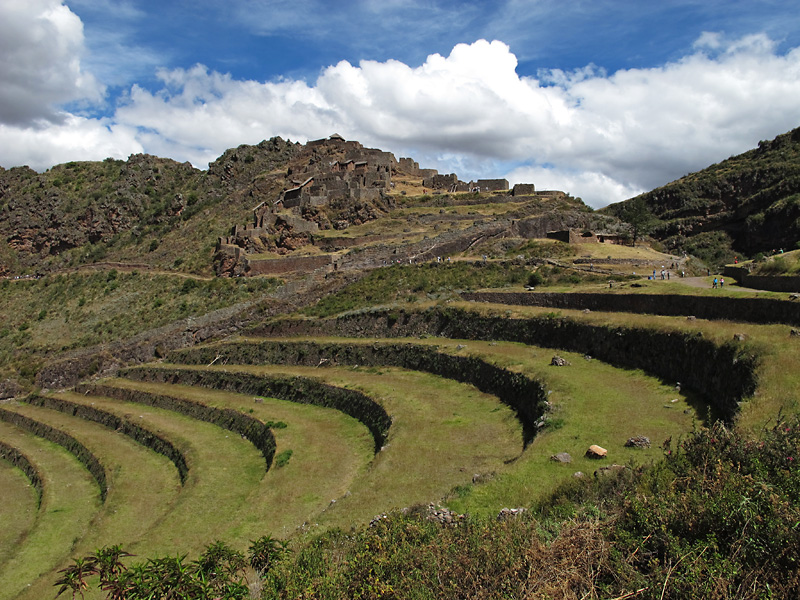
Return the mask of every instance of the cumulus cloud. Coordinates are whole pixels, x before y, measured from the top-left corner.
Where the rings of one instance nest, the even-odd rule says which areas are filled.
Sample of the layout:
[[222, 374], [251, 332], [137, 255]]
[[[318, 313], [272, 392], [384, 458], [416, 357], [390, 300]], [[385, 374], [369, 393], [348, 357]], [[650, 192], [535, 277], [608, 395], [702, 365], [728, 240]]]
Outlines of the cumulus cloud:
[[[268, 82], [239, 80], [200, 65], [187, 69], [160, 69], [156, 90], [132, 85], [113, 115], [102, 121], [73, 117], [54, 129], [56, 142], [48, 141], [48, 130], [5, 126], [0, 132], [3, 165], [18, 164], [20, 156], [37, 168], [51, 161], [91, 157], [98, 158], [142, 151], [191, 162], [202, 168], [227, 148], [277, 135], [302, 142], [334, 133], [417, 160], [424, 166], [457, 172], [463, 179], [506, 176], [513, 182], [529, 181], [541, 188], [566, 190], [596, 207], [621, 200], [754, 146], [758, 140], [772, 137], [800, 124], [800, 48], [779, 54], [773, 41], [763, 34], [730, 39], [711, 31], [700, 36], [690, 54], [657, 68], [620, 70], [611, 74], [591, 65], [575, 71], [542, 71], [535, 77], [521, 77], [517, 72], [517, 57], [504, 42], [483, 40], [455, 46], [447, 56], [432, 54], [416, 68], [398, 61], [363, 61], [356, 65], [343, 61], [325, 68], [313, 83], [288, 79]], [[63, 156], [71, 146], [77, 155]], [[6, 141], [20, 145], [13, 152]]]
[[[126, 126], [143, 128], [149, 137], [147, 147], [164, 140], [166, 147], [194, 160], [218, 155], [223, 148], [275, 134], [302, 140], [325, 136], [336, 131], [352, 139], [418, 158], [430, 158], [441, 171], [456, 163], [469, 169], [464, 178], [506, 175], [518, 181], [533, 175], [599, 206], [615, 202], [752, 147], [760, 138], [771, 137], [800, 124], [800, 49], [777, 55], [773, 42], [761, 34], [733, 40], [705, 34], [692, 54], [659, 68], [622, 70], [610, 75], [592, 65], [575, 72], [548, 71], [532, 79], [517, 75], [517, 59], [506, 44], [498, 41], [456, 45], [448, 56], [432, 55], [416, 68], [397, 61], [363, 61], [356, 66], [344, 61], [325, 69], [313, 86], [299, 81], [269, 82], [237, 81], [201, 67], [161, 72], [164, 88], [154, 93], [135, 87], [115, 118]], [[521, 168], [496, 172], [512, 161]]]
[[103, 89], [91, 74], [80, 68], [84, 42], [82, 21], [58, 0], [0, 0], [0, 54], [4, 58], [0, 63], [0, 124], [29, 125], [39, 120], [58, 121], [62, 114], [54, 107], [59, 104], [86, 99], [96, 101], [102, 97]]
[[[126, 158], [131, 154], [146, 151], [138, 138], [138, 130], [96, 119], [88, 119], [65, 113], [59, 123], [40, 128], [26, 128], [0, 124], [0, 165], [9, 167], [24, 164], [39, 170], [43, 170], [53, 165], [70, 161], [87, 160], [99, 160], [107, 157]], [[20, 155], [26, 159], [19, 161]]]

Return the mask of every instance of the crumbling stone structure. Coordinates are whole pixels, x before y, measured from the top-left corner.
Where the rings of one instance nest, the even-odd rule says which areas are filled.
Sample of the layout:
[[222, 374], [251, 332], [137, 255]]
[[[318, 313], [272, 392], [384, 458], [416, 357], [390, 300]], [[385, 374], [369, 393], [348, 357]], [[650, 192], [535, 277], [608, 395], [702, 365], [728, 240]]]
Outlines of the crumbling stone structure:
[[503, 191], [509, 190], [509, 182], [505, 179], [479, 179], [474, 186], [478, 188], [480, 192]]
[[601, 243], [616, 244], [624, 244], [625, 238], [617, 234], [607, 233], [598, 233], [585, 229], [580, 229], [570, 228], [565, 230], [551, 231], [547, 231], [547, 238], [556, 240], [571, 244]]
[[512, 191], [512, 196], [525, 196], [537, 194], [536, 193], [534, 184], [526, 183], [528, 184], [514, 184]]

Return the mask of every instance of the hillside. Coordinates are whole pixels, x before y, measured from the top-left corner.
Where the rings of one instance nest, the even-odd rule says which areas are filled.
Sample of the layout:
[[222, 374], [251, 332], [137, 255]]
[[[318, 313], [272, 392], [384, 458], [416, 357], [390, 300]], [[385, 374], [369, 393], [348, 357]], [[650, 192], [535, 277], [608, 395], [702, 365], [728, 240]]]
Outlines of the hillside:
[[752, 256], [760, 252], [769, 253], [781, 248], [793, 249], [800, 239], [800, 127], [769, 141], [761, 141], [757, 148], [726, 160], [632, 199], [605, 208], [601, 212], [621, 217], [635, 203], [643, 202], [652, 219], [648, 224], [651, 237], [661, 241], [672, 252], [686, 252], [699, 256], [712, 264], [732, 262], [734, 255]]
[[[464, 182], [334, 135], [302, 146], [276, 139], [227, 151], [204, 172], [157, 157], [61, 165], [39, 175], [25, 168], [3, 171], [4, 276], [0, 287], [0, 523], [0, 600], [36, 600], [52, 596], [127, 600], [168, 597], [246, 599], [301, 598], [795, 598], [800, 591], [800, 485], [798, 408], [800, 316], [797, 294], [747, 291], [731, 281], [713, 290], [704, 264], [642, 244], [629, 246], [630, 229], [614, 216], [593, 212], [570, 194], [497, 180]], [[794, 252], [771, 261], [794, 273]]]

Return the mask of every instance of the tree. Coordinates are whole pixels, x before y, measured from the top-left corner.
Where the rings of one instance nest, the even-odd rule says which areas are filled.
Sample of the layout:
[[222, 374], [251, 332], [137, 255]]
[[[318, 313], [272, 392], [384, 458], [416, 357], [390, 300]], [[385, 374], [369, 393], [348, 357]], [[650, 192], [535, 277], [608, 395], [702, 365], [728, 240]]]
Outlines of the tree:
[[626, 201], [619, 213], [620, 218], [631, 226], [632, 231], [633, 245], [635, 246], [637, 239], [640, 239], [650, 231], [654, 224], [655, 218], [650, 211], [644, 198], [640, 196]]

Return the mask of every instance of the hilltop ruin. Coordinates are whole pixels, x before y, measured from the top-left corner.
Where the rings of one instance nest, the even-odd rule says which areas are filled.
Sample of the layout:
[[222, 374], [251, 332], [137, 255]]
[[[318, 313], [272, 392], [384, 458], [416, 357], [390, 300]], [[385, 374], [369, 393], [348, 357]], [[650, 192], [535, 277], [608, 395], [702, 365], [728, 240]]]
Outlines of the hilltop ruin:
[[[392, 153], [365, 147], [357, 141], [348, 141], [337, 133], [327, 138], [307, 142], [290, 162], [283, 176], [284, 185], [281, 191], [272, 197], [258, 196], [261, 202], [252, 209], [252, 220], [250, 224], [233, 226], [229, 234], [218, 239], [215, 266], [218, 275], [229, 276], [276, 274], [299, 270], [307, 271], [327, 266], [340, 266], [329, 251], [349, 247], [351, 240], [341, 236], [321, 235], [321, 231], [342, 230], [374, 220], [394, 209], [398, 195], [393, 178], [415, 181], [420, 193], [444, 198], [448, 194], [471, 192], [479, 202], [481, 194], [494, 194], [492, 202], [510, 202], [532, 197], [555, 199], [568, 198], [562, 191], [536, 191], [534, 184], [518, 184], [511, 188], [507, 179], [483, 179], [467, 182], [459, 180], [456, 174], [440, 175], [436, 169], [423, 169], [411, 158], [396, 159]], [[285, 256], [305, 246], [315, 247], [315, 251], [302, 256]], [[382, 256], [380, 260], [385, 262], [393, 257]], [[360, 241], [377, 242], [379, 238]]]

